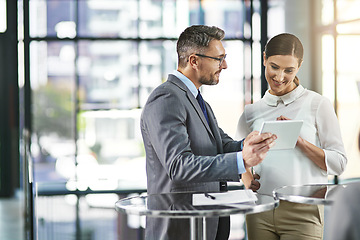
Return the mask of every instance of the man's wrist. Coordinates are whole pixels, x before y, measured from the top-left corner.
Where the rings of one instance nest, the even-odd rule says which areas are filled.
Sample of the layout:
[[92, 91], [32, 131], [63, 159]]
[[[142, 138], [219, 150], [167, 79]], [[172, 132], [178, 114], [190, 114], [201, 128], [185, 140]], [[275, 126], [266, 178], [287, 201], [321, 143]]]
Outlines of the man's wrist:
[[241, 140], [240, 143], [240, 151], [243, 151], [244, 144], [245, 138]]
[[246, 172], [245, 165], [243, 158], [242, 153], [240, 150], [238, 153], [237, 151], [237, 159], [238, 173], [241, 174]]

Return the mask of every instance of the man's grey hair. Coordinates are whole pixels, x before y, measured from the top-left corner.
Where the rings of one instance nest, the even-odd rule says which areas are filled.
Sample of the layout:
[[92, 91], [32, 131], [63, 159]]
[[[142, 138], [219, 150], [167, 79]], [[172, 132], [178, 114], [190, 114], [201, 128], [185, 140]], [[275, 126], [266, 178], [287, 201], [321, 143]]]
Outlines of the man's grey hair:
[[187, 28], [181, 33], [177, 42], [177, 46], [178, 62], [179, 67], [185, 67], [189, 56], [194, 53], [203, 54], [208, 47], [210, 42], [215, 39], [221, 41], [225, 36], [225, 32], [221, 29], [214, 26], [194, 25]]

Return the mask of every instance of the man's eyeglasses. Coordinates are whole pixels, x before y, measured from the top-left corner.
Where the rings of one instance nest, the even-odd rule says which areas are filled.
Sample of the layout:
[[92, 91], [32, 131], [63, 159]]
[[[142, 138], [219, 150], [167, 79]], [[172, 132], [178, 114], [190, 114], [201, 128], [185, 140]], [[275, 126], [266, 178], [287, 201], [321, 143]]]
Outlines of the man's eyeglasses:
[[209, 56], [200, 54], [194, 54], [197, 56], [207, 58], [213, 59], [219, 61], [219, 67], [221, 66], [227, 55], [226, 53], [223, 57], [219, 58]]

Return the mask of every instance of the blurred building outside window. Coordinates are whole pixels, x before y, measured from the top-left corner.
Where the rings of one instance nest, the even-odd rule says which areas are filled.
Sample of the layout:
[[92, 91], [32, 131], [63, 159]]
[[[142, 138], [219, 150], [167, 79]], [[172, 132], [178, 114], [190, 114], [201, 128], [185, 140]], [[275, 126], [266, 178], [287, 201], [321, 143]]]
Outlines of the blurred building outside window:
[[167, 79], [167, 75], [177, 69], [176, 38], [187, 26], [195, 24], [215, 25], [225, 30], [226, 34], [224, 45], [228, 54], [228, 69], [222, 73], [221, 80], [217, 87], [203, 87], [204, 96], [212, 106], [218, 118], [219, 125], [230, 135], [234, 135], [238, 118], [242, 112], [244, 104], [260, 99], [260, 74], [261, 58], [260, 39], [260, 1], [256, 0], [252, 1], [252, 16], [250, 9], [250, 1], [229, 0], [225, 1], [200, 1], [185, 1], [166, 0], [162, 1], [148, 0], [50, 0], [30, 0], [30, 79], [32, 94], [32, 153], [35, 163], [35, 181], [60, 181], [75, 180], [82, 183], [80, 189], [93, 189], [146, 188], [145, 155], [139, 125], [141, 109], [145, 104], [148, 96], [153, 89]]
[[[217, 25], [226, 31], [226, 38], [223, 42], [227, 53], [228, 69], [222, 71], [220, 82], [217, 86], [202, 86], [203, 95], [213, 108], [219, 124], [230, 136], [234, 136], [238, 119], [245, 105], [261, 99], [261, 82], [262, 50], [260, 44], [260, 0], [249, 1], [229, 0], [181, 0], [29, 0], [30, 13], [30, 69], [32, 125], [32, 141], [31, 151], [35, 164], [35, 182], [67, 182], [67, 190], [89, 190], [142, 189], [146, 186], [145, 155], [139, 125], [141, 110], [152, 90], [167, 79], [167, 75], [177, 69], [176, 38], [188, 26], [195, 24]], [[341, 179], [359, 177], [360, 157], [358, 146], [360, 123], [360, 76], [357, 57], [360, 53], [356, 46], [360, 39], [360, 21], [356, 12], [360, 1], [342, 0], [321, 0], [320, 29], [317, 33], [321, 42], [321, 64], [322, 94], [332, 100], [338, 116], [349, 163]], [[268, 0], [268, 38], [285, 31], [285, 5], [291, 0]], [[231, 231], [239, 236], [244, 233], [240, 223]], [[19, 87], [24, 86], [23, 70], [19, 69]], [[104, 206], [104, 197], [99, 195], [95, 205]], [[73, 196], [66, 197], [70, 206], [76, 205]], [[85, 209], [95, 203], [93, 199], [86, 199]], [[43, 208], [37, 216], [47, 216]], [[19, 50], [24, 49], [23, 40], [19, 42]], [[0, 0], [0, 11], [3, 5], [6, 0]], [[0, 33], [3, 16], [0, 12]], [[115, 201], [110, 198], [109, 207]], [[59, 212], [58, 217], [67, 217]]]
[[[35, 181], [58, 181], [83, 178], [88, 182], [96, 182], [96, 179], [109, 180], [109, 186], [121, 186], [128, 178], [134, 187], [146, 186], [144, 152], [139, 127], [141, 109], [153, 89], [167, 79], [167, 75], [177, 69], [176, 39], [183, 29], [192, 24], [217, 25], [226, 31], [224, 45], [228, 55], [228, 69], [222, 71], [220, 82], [216, 87], [202, 87], [204, 97], [211, 105], [223, 130], [231, 136], [235, 133], [237, 122], [245, 104], [257, 101], [261, 98], [261, 69], [262, 63], [260, 41], [260, 1], [252, 1], [252, 15], [250, 15], [250, 1], [202, 1], [200, 6], [200, 1], [102, 0], [90, 0], [84, 1], [68, 0], [54, 1], [30, 0], [30, 79], [33, 98], [32, 109], [33, 121], [32, 153], [35, 159]], [[325, 27], [334, 25], [334, 16], [343, 21], [336, 25], [336, 41], [332, 34], [321, 32], [322, 54], [322, 93], [337, 103], [337, 111], [349, 160], [349, 165], [342, 178], [359, 176], [354, 170], [359, 166], [359, 153], [356, 146], [359, 123], [359, 110], [358, 71], [353, 46], [359, 41], [360, 23], [355, 12], [357, 1], [338, 0], [335, 8], [332, 0], [322, 0], [321, 23]], [[273, 0], [269, 2], [268, 19], [268, 37], [285, 31], [285, 1]], [[83, 165], [99, 170], [95, 173], [82, 167]], [[335, 48], [337, 58], [335, 71]]]
[[360, 168], [360, 153], [358, 149], [360, 129], [360, 91], [359, 87], [360, 77], [360, 69], [358, 66], [358, 58], [360, 50], [357, 46], [360, 39], [360, 18], [357, 10], [360, 6], [360, 1], [344, 0], [322, 0], [322, 8], [321, 27], [323, 31], [320, 31], [322, 50], [322, 94], [327, 97], [333, 102], [339, 121], [348, 162], [345, 172], [339, 177], [342, 179], [359, 178], [360, 176], [358, 169]]

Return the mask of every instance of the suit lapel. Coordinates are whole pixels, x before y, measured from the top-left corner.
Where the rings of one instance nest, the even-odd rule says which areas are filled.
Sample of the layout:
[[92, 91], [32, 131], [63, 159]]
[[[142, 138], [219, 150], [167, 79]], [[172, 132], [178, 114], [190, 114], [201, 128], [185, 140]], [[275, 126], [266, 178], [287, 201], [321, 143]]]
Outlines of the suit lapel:
[[[186, 95], [189, 101], [192, 105], [196, 111], [201, 120], [203, 124], [206, 128], [210, 135], [210, 136], [214, 137], [213, 132], [212, 132], [210, 127], [206, 120], [201, 108], [198, 103], [196, 99], [191, 92], [182, 81], [175, 76], [173, 75], [169, 75], [168, 81], [171, 82], [177, 86], [181, 89], [186, 92]], [[214, 120], [212, 115], [210, 113], [211, 117], [209, 116], [210, 123], [214, 125]]]
[[[209, 124], [208, 124], [203, 112], [196, 99], [191, 92], [187, 90], [186, 93], [189, 100], [195, 109], [203, 124], [206, 128], [211, 136], [213, 136], [213, 132], [212, 132], [210, 127]], [[208, 116], [209, 117], [210, 124], [213, 124], [213, 119], [212, 117]], [[208, 111], [208, 108], [207, 109]], [[211, 121], [210, 119], [211, 118]]]
[[223, 153], [222, 139], [220, 134], [218, 126], [216, 122], [215, 117], [211, 109], [207, 107], [209, 120], [211, 127], [211, 129], [213, 129], [212, 133], [216, 141], [218, 152], [219, 153]]

